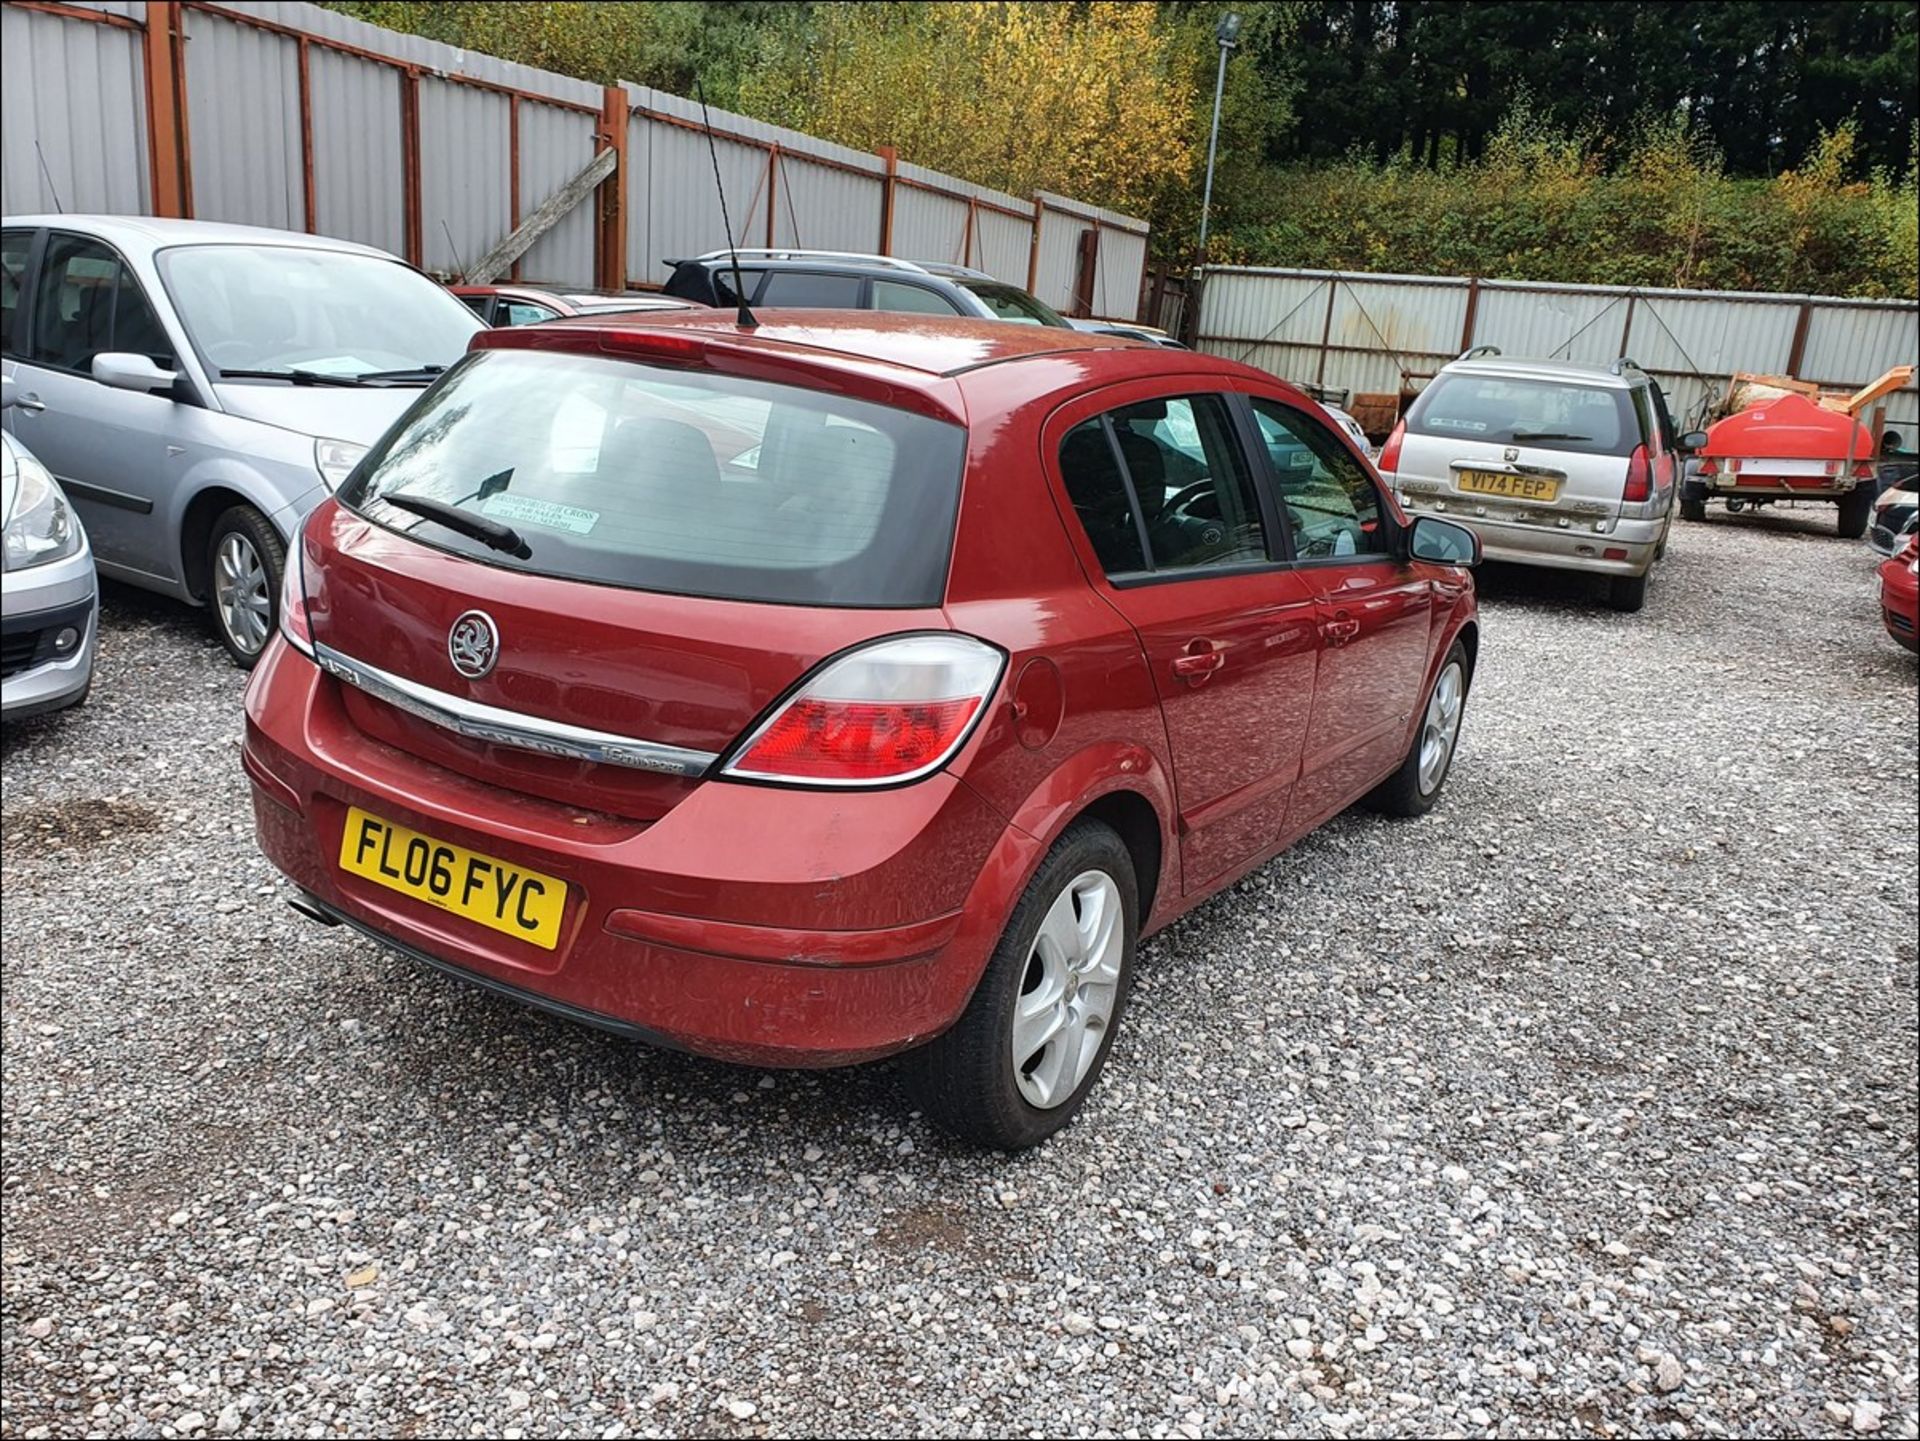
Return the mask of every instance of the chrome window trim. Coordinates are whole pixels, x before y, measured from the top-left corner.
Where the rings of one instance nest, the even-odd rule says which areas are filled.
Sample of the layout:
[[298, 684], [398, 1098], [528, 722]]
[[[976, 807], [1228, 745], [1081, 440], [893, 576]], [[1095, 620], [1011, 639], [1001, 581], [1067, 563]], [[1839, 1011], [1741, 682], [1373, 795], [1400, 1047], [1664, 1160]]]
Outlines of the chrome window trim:
[[560, 757], [685, 777], [701, 777], [711, 768], [718, 754], [607, 733], [547, 720], [460, 698], [370, 666], [321, 643], [312, 650], [316, 663], [331, 675], [412, 715], [472, 739]]

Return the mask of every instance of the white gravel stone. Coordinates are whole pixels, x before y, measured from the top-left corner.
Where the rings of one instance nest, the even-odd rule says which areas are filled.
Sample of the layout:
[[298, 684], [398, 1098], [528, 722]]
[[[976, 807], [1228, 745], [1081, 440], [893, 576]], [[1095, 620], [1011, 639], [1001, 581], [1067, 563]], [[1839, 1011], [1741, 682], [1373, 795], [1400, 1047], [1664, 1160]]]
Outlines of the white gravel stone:
[[1485, 569], [1485, 639], [1455, 769], [1438, 809], [1411, 823], [1344, 815], [1147, 943], [1106, 1077], [1072, 1127], [1020, 1158], [969, 1152], [908, 1113], [889, 1070], [759, 1073], [640, 1047], [499, 999], [292, 911], [258, 848], [237, 750], [243, 685], [192, 610], [107, 583], [93, 696], [77, 711], [7, 727], [0, 751], [5, 1209], [0, 1288], [7, 1435], [237, 1435], [1194, 1435], [1915, 1435], [1916, 917], [1920, 912], [1920, 718], [1913, 662], [1879, 631], [1869, 554], [1831, 538], [1831, 508], [1680, 525], [1641, 615], [1606, 612], [1579, 580]]

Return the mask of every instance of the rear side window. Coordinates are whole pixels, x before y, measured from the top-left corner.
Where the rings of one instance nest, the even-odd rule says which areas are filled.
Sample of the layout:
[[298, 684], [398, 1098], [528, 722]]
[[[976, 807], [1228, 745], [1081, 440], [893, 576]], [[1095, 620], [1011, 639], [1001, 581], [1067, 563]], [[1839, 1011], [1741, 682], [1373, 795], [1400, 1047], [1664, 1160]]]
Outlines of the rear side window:
[[1570, 452], [1626, 455], [1638, 441], [1638, 425], [1627, 388], [1586, 385], [1577, 382], [1454, 372], [1441, 374], [1427, 387], [1407, 414], [1409, 432], [1470, 442], [1529, 445]]
[[[736, 600], [860, 607], [936, 606], [943, 596], [964, 460], [962, 428], [865, 401], [755, 380], [558, 352], [478, 351], [461, 361], [377, 447], [340, 498], [368, 518], [421, 541], [480, 561], [569, 579]], [[531, 553], [520, 559], [383, 500], [401, 494], [442, 502], [513, 529]]]
[[759, 306], [848, 309], [859, 308], [862, 282], [861, 277], [789, 271], [770, 272], [755, 304]]
[[1270, 552], [1249, 465], [1235, 434], [1225, 401], [1216, 394], [1158, 399], [1129, 405], [1076, 427], [1063, 439], [1059, 459], [1066, 490], [1108, 576], [1196, 571], [1268, 561]]

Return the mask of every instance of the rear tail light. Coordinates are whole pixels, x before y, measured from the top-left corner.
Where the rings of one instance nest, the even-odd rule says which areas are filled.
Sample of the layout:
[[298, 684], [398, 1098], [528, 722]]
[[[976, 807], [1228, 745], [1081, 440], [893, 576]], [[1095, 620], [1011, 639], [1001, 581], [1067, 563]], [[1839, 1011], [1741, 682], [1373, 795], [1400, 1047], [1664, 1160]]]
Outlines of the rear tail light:
[[1702, 458], [1698, 463], [1696, 472], [1699, 476], [1709, 478], [1717, 476], [1719, 472], [1718, 462], [1712, 458]]
[[1391, 474], [1397, 471], [1406, 430], [1405, 419], [1397, 421], [1378, 456], [1377, 467], [1382, 473]]
[[310, 658], [314, 656], [314, 644], [304, 598], [303, 569], [303, 523], [296, 528], [286, 553], [280, 598], [278, 622], [280, 633], [292, 647]]
[[1652, 497], [1652, 474], [1650, 460], [1646, 446], [1641, 445], [1636, 447], [1629, 458], [1622, 500], [1629, 503], [1644, 502]]
[[723, 767], [725, 776], [802, 785], [859, 786], [892, 784], [918, 778], [945, 764], [964, 744], [997, 689], [1004, 665], [1004, 654], [981, 641], [954, 633], [899, 636], [867, 645], [831, 661], [815, 673], [762, 724]]
[[1853, 478], [1857, 480], [1871, 480], [1877, 478], [1877, 469], [1871, 462], [1864, 462], [1855, 464], [1853, 471]]

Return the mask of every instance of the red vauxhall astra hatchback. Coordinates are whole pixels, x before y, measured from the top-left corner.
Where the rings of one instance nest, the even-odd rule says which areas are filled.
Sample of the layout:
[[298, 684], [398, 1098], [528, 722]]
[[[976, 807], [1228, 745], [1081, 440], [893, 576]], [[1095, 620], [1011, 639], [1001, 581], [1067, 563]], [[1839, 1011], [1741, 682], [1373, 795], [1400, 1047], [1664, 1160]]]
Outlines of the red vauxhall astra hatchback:
[[283, 629], [249, 684], [244, 755], [261, 843], [311, 915], [552, 1011], [667, 1046], [761, 1066], [834, 1066], [900, 1053], [927, 1112], [958, 1134], [1004, 1149], [1034, 1144], [1069, 1120], [1098, 1077], [1124, 1010], [1137, 943], [1358, 799], [1403, 816], [1431, 808], [1448, 773], [1477, 650], [1472, 533], [1431, 516], [1408, 523], [1367, 463], [1310, 400], [1260, 372], [1218, 359], [1072, 331], [878, 313], [785, 311], [750, 330], [721, 312], [487, 331], [308, 520], [287, 561]]

